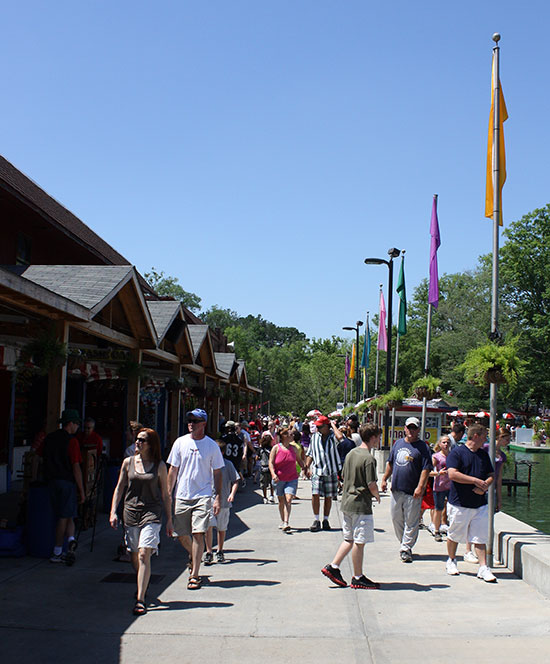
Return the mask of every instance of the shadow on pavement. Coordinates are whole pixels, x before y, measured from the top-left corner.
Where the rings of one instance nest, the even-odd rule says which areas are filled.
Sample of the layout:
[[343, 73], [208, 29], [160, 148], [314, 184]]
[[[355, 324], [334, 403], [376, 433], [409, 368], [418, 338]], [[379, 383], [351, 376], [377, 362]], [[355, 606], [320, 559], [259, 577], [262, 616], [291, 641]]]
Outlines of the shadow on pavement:
[[425, 585], [414, 583], [392, 582], [388, 583], [384, 582], [381, 582], [380, 590], [392, 591], [401, 590], [411, 590], [417, 592], [427, 592], [436, 589], [441, 589], [450, 588], [449, 584], [433, 584]]

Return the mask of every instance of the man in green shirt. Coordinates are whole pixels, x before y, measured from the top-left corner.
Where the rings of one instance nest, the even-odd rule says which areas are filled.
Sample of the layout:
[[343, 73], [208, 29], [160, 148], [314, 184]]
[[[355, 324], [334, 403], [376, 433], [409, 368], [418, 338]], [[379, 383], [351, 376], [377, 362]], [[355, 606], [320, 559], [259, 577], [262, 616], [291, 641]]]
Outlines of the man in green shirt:
[[346, 457], [343, 470], [343, 490], [341, 504], [344, 540], [337, 551], [333, 561], [320, 571], [339, 587], [346, 587], [348, 583], [341, 577], [340, 564], [351, 551], [354, 575], [350, 584], [351, 589], [378, 589], [380, 585], [364, 576], [363, 569], [364, 546], [368, 542], [374, 541], [374, 527], [372, 513], [372, 500], [373, 496], [380, 504], [380, 499], [377, 482], [376, 462], [370, 451], [379, 441], [382, 429], [371, 423], [361, 426], [359, 431], [362, 441], [361, 445], [350, 452]]

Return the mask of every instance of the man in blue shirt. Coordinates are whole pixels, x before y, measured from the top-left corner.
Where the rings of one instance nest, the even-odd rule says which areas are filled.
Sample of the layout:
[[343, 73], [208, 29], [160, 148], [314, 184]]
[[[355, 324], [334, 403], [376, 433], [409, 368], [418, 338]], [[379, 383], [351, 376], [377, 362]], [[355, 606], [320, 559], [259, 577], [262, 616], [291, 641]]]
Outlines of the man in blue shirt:
[[474, 544], [480, 565], [477, 577], [487, 582], [496, 582], [496, 578], [486, 565], [486, 546], [488, 535], [488, 516], [487, 493], [494, 480], [494, 470], [487, 452], [483, 447], [487, 437], [487, 430], [482, 424], [473, 424], [468, 429], [467, 442], [452, 449], [447, 458], [448, 475], [452, 482], [448, 499], [449, 504], [448, 513], [450, 523], [447, 538], [448, 559], [446, 563], [446, 572], [451, 575], [459, 575], [456, 560], [457, 543], [470, 542]]
[[430, 472], [433, 468], [429, 447], [425, 442], [419, 439], [419, 429], [420, 423], [417, 417], [409, 417], [405, 423], [405, 438], [396, 442], [392, 447], [381, 484], [382, 493], [386, 491], [388, 478], [392, 475], [392, 486], [391, 513], [393, 525], [397, 538], [400, 542], [400, 557], [402, 561], [408, 563], [413, 561], [412, 550], [417, 540], [420, 522], [422, 498], [424, 493]]

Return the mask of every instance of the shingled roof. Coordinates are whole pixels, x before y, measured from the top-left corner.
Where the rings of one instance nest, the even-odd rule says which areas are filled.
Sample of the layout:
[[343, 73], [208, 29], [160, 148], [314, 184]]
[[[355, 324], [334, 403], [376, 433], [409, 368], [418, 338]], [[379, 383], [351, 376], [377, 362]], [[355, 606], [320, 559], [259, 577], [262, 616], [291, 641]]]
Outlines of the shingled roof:
[[195, 362], [199, 354], [200, 350], [208, 331], [208, 325], [189, 325], [188, 328], [191, 340], [193, 352], [193, 358]]
[[147, 303], [159, 341], [163, 339], [170, 326], [180, 311], [181, 305], [179, 301], [167, 300], [147, 300]]
[[51, 291], [83, 306], [91, 310], [100, 309], [104, 300], [110, 297], [115, 289], [127, 282], [134, 272], [132, 266], [107, 266], [42, 265], [33, 265], [26, 267], [10, 267], [11, 270], [16, 271], [23, 277]]
[[218, 371], [226, 375], [223, 377], [230, 377], [234, 371], [238, 366], [236, 362], [234, 353], [227, 353], [215, 352], [215, 356], [216, 364]]
[[131, 263], [119, 253], [77, 217], [4, 158], [0, 156], [0, 187], [11, 193], [23, 201], [54, 225], [94, 253], [106, 263], [116, 265], [127, 265]]

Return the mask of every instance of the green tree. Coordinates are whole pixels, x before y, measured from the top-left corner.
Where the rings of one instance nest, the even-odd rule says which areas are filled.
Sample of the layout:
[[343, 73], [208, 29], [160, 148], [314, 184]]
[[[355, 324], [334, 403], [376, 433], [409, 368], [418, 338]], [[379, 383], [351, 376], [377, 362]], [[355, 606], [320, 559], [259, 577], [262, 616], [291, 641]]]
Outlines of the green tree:
[[182, 303], [186, 308], [195, 313], [199, 313], [201, 306], [201, 298], [197, 295], [191, 292], [185, 291], [179, 283], [178, 278], [165, 276], [164, 271], [158, 272], [153, 266], [150, 272], [145, 272], [144, 277], [156, 293], [161, 296], [172, 297]]

